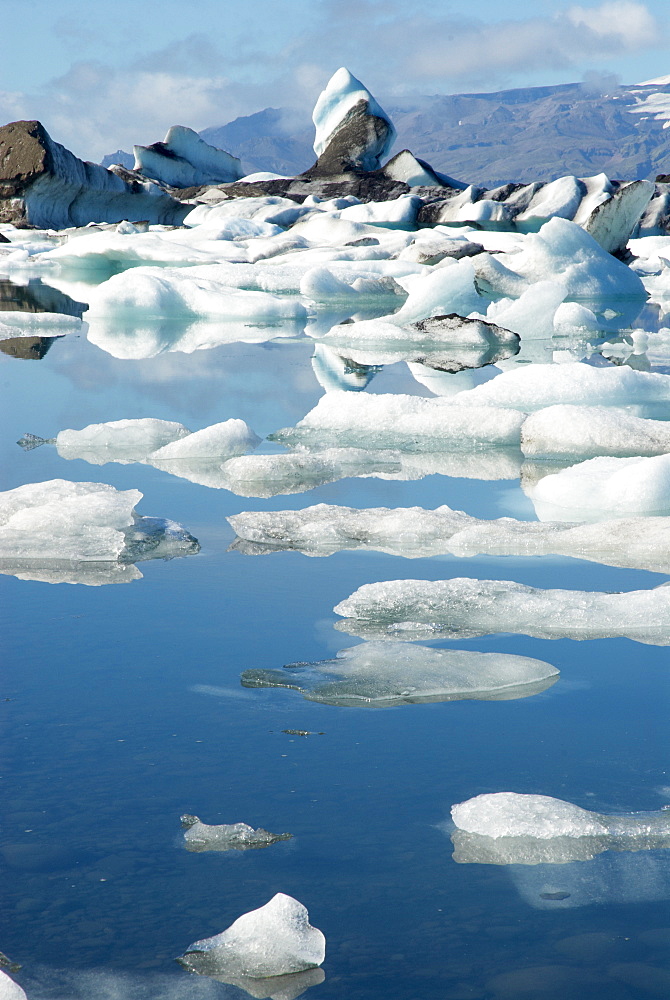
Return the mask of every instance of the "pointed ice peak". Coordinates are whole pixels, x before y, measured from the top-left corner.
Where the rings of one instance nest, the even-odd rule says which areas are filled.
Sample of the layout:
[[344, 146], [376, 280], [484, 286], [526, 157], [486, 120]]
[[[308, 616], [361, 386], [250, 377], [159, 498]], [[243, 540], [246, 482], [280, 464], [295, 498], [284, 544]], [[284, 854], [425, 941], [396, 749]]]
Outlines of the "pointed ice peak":
[[335, 72], [318, 98], [312, 115], [316, 130], [314, 149], [318, 157], [324, 151], [332, 136], [338, 129], [349, 112], [361, 101], [367, 102], [366, 113], [379, 118], [388, 123], [389, 128], [387, 140], [380, 156], [387, 155], [395, 139], [396, 133], [391, 120], [364, 85], [346, 68], [342, 67]]

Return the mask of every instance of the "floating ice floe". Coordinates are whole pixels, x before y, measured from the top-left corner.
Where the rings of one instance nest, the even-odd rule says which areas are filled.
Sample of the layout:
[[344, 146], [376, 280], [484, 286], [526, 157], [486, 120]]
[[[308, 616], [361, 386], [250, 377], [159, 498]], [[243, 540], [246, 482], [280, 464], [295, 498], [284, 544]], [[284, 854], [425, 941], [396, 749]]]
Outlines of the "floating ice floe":
[[558, 404], [623, 407], [631, 413], [631, 407], [638, 407], [644, 415], [655, 413], [670, 416], [670, 375], [642, 372], [626, 367], [598, 368], [578, 362], [569, 362], [565, 364], [535, 364], [507, 371], [486, 382], [452, 397], [454, 405], [496, 406], [529, 412]]
[[243, 850], [263, 848], [283, 840], [291, 839], [291, 833], [273, 834], [261, 828], [256, 829], [245, 823], [210, 825], [203, 823], [197, 816], [185, 814], [181, 816], [181, 824], [185, 828], [184, 837], [186, 849], [193, 852]]
[[134, 510], [142, 495], [138, 490], [117, 491], [111, 485], [95, 483], [74, 483], [63, 480], [53, 480], [41, 483], [28, 484], [0, 494], [0, 572], [28, 579], [96, 585], [137, 579], [142, 575], [133, 564], [140, 560], [181, 556], [199, 552], [199, 543], [183, 527], [169, 520], [137, 515]]
[[261, 978], [287, 975], [315, 968], [321, 965], [325, 957], [325, 939], [323, 933], [309, 924], [308, 911], [300, 902], [283, 893], [277, 893], [268, 903], [239, 917], [228, 929], [215, 936], [194, 942], [179, 960], [186, 969], [206, 975], [228, 975]]
[[545, 690], [558, 679], [559, 672], [548, 663], [522, 656], [455, 650], [439, 650], [400, 643], [369, 642], [339, 651], [335, 659], [311, 663], [288, 664], [281, 670], [252, 669], [242, 673], [241, 682], [244, 687], [276, 687], [298, 690], [307, 700], [344, 707], [389, 707], [402, 705], [467, 699], [488, 700], [506, 700], [531, 696]]
[[461, 863], [510, 864], [563, 864], [575, 861], [587, 861], [606, 851], [632, 852], [670, 848], [670, 811], [609, 815], [589, 811], [562, 800], [543, 795], [501, 792], [480, 795], [452, 807], [451, 816], [457, 828], [452, 835], [454, 846], [454, 860]]
[[150, 464], [179, 474], [180, 463], [184, 462], [187, 469], [189, 462], [203, 460], [220, 464], [231, 457], [244, 454], [258, 445], [261, 440], [243, 420], [233, 418], [193, 432], [180, 423], [152, 418], [140, 418], [115, 421], [89, 425], [81, 430], [68, 429], [60, 431], [55, 438], [47, 441], [32, 434], [25, 435], [17, 442], [28, 451], [44, 443], [55, 443], [59, 456], [67, 460], [78, 459], [97, 465], [113, 462], [124, 464], [137, 462]]
[[391, 448], [414, 451], [425, 450], [457, 450], [483, 446], [518, 447], [523, 415], [515, 411], [486, 406], [454, 406], [442, 398], [428, 398], [398, 394], [352, 394], [342, 390], [326, 393], [314, 408], [294, 427], [282, 429], [270, 435], [270, 439], [285, 444], [374, 448], [378, 449]]
[[28, 1000], [25, 991], [9, 976], [0, 969], [0, 1000]]
[[534, 588], [510, 581], [478, 580], [466, 577], [441, 581], [399, 580], [364, 585], [333, 609], [347, 620], [335, 624], [339, 630], [365, 638], [410, 641], [423, 638], [461, 638], [500, 633], [518, 633], [546, 639], [570, 638], [576, 640], [623, 637], [658, 646], [670, 644], [670, 586], [665, 584], [651, 590], [610, 593]]
[[324, 504], [298, 510], [241, 512], [228, 518], [238, 537], [233, 547], [248, 554], [264, 554], [288, 549], [297, 550], [308, 556], [326, 556], [343, 549], [370, 549], [408, 558], [419, 558], [446, 554], [461, 557], [492, 555], [534, 556], [552, 554], [584, 559], [610, 565], [670, 574], [670, 517], [642, 517], [575, 525], [563, 522], [529, 522], [506, 518], [482, 520], [444, 506], [431, 510], [418, 507], [357, 509]]
[[599, 456], [650, 456], [670, 452], [670, 421], [653, 420], [637, 417], [621, 409], [585, 405], [581, 406], [557, 404], [532, 413], [524, 422], [521, 432], [521, 449], [527, 457], [582, 457], [587, 458]]
[[41, 336], [46, 337], [61, 336], [72, 333], [81, 333], [83, 324], [78, 317], [61, 313], [45, 312], [4, 311], [0, 312], [0, 339]]
[[670, 515], [670, 453], [650, 457], [597, 457], [544, 477], [526, 490], [532, 500], [539, 520], [570, 521], [600, 521], [604, 519], [637, 515]]

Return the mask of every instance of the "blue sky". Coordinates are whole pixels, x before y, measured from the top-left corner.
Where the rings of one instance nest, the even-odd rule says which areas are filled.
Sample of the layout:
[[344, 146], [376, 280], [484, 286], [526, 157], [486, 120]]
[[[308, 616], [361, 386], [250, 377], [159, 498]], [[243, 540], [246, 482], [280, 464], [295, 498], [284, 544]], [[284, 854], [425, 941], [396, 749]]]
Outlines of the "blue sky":
[[131, 0], [0, 0], [2, 55], [0, 62], [0, 122], [39, 117], [54, 137], [82, 157], [96, 159], [109, 152], [160, 139], [171, 124], [185, 124], [200, 130], [270, 106], [292, 106], [307, 114], [331, 73], [344, 64], [382, 101], [419, 94], [483, 91], [590, 79], [631, 83], [670, 74], [670, 4], [665, 0], [536, 0], [531, 10], [527, 0], [473, 0], [468, 4], [441, 0], [431, 5], [419, 0], [256, 0], [246, 5], [237, 0]]

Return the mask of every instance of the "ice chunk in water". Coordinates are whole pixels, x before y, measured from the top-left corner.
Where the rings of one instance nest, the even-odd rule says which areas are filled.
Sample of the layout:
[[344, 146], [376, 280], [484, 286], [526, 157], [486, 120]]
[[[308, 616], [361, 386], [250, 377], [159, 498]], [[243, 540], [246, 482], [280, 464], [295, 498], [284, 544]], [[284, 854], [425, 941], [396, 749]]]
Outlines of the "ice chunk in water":
[[611, 517], [636, 515], [670, 515], [670, 453], [651, 457], [633, 457], [625, 458], [603, 457], [594, 458], [545, 477], [528, 490], [540, 520], [573, 521], [597, 521]]
[[82, 459], [92, 464], [101, 465], [109, 462], [130, 463], [144, 460], [148, 454], [192, 433], [181, 423], [151, 418], [139, 418], [114, 421], [89, 425], [80, 430], [66, 429], [59, 432], [55, 440], [59, 455], [65, 459]]
[[282, 840], [290, 839], [293, 834], [285, 833], [275, 835], [261, 828], [256, 829], [245, 823], [210, 825], [204, 823], [196, 816], [186, 814], [181, 816], [182, 825], [185, 829], [184, 837], [186, 849], [193, 852], [241, 850], [264, 848]]
[[506, 371], [486, 382], [452, 397], [454, 405], [477, 405], [513, 408], [528, 412], [557, 404], [628, 407], [634, 406], [658, 408], [663, 416], [670, 416], [670, 375], [636, 371], [628, 367], [598, 368], [577, 362], [562, 364], [535, 364]]
[[26, 994], [22, 988], [4, 972], [0, 969], [0, 1000], [27, 1000]]
[[[557, 836], [571, 836], [576, 837], [606, 834], [610, 828], [607, 818], [564, 801], [543, 795], [502, 792], [480, 795], [452, 807], [451, 813], [453, 821], [459, 829], [495, 838], [500, 837], [531, 836], [537, 838], [549, 838]], [[670, 814], [665, 821], [670, 832]]]
[[439, 650], [404, 644], [370, 642], [339, 651], [335, 659], [312, 663], [289, 664], [282, 670], [247, 669], [240, 678], [244, 687], [281, 687], [300, 691], [307, 700], [345, 707], [383, 707], [471, 698], [481, 700], [504, 700], [530, 696], [546, 689], [558, 679], [558, 671], [546, 662], [521, 656], [456, 650]]
[[243, 512], [228, 518], [239, 538], [252, 543], [246, 547], [237, 541], [234, 548], [256, 554], [295, 548], [310, 556], [325, 556], [343, 549], [370, 549], [410, 558], [449, 554], [464, 557], [481, 554], [526, 556], [554, 554], [596, 561], [607, 565], [636, 568], [670, 575], [670, 517], [620, 519], [593, 524], [545, 523], [519, 521], [508, 517], [482, 521], [445, 505], [433, 510], [418, 507], [357, 509], [323, 504], [298, 510]]
[[222, 459], [244, 454], [259, 445], [261, 440], [242, 419], [232, 418], [226, 421], [212, 425], [189, 435], [175, 440], [152, 452], [149, 459], [152, 464], [164, 460], [205, 458], [219, 455]]
[[228, 929], [213, 937], [197, 941], [191, 944], [180, 961], [185, 968], [206, 974], [231, 974], [258, 978], [284, 975], [303, 971], [321, 965], [325, 957], [325, 939], [323, 933], [309, 924], [307, 909], [292, 897], [278, 892], [267, 904], [239, 917]]
[[591, 406], [562, 405], [558, 404], [535, 412], [528, 417], [523, 425], [521, 435], [521, 446], [525, 456], [584, 456], [638, 456], [662, 454], [670, 451], [670, 422], [640, 418], [620, 409]]
[[624, 636], [642, 642], [659, 645], [670, 645], [670, 586], [664, 585], [652, 590], [620, 593], [538, 589], [509, 581], [478, 580], [467, 578], [455, 578], [443, 581], [399, 580], [364, 585], [334, 608], [335, 613], [350, 619], [336, 625], [340, 630], [366, 638], [405, 640], [434, 637], [469, 637], [488, 634], [514, 632], [544, 638], [594, 639]]

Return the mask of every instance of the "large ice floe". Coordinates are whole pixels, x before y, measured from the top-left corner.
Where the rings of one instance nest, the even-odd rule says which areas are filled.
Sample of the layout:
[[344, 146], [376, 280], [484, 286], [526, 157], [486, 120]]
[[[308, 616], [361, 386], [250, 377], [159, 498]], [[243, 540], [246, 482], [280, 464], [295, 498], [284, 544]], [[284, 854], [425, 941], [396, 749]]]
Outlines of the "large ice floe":
[[521, 447], [525, 456], [535, 458], [615, 456], [619, 457], [660, 455], [670, 451], [670, 421], [653, 420], [637, 417], [622, 409], [584, 405], [557, 404], [535, 412], [524, 421], [521, 434]]
[[456, 830], [451, 834], [454, 845], [454, 860], [460, 863], [509, 864], [535, 865], [542, 864], [563, 864], [575, 861], [587, 861], [606, 851], [632, 852], [670, 848], [670, 812], [666, 811], [609, 815], [586, 810], [571, 803], [544, 795], [500, 792], [480, 795], [452, 807], [451, 814]]
[[569, 521], [601, 521], [605, 519], [638, 515], [670, 515], [670, 453], [648, 457], [597, 457], [546, 476], [527, 489], [540, 520]]
[[170, 520], [137, 515], [134, 509], [143, 496], [139, 490], [119, 491], [106, 484], [52, 480], [47, 482], [27, 484], [0, 494], [0, 572], [21, 578], [54, 583], [63, 582], [96, 585], [129, 581], [143, 576], [134, 564], [145, 559], [168, 558], [198, 553], [200, 544], [183, 527]]
[[365, 638], [403, 640], [434, 638], [463, 638], [496, 633], [519, 633], [545, 639], [571, 638], [577, 640], [623, 637], [654, 645], [670, 645], [670, 585], [664, 584], [654, 589], [614, 593], [535, 588], [509, 581], [454, 578], [442, 581], [398, 580], [364, 585], [333, 609], [346, 620], [335, 625], [339, 630]]
[[179, 960], [186, 969], [200, 974], [226, 977], [223, 981], [235, 981], [227, 978], [240, 976], [256, 979], [294, 974], [319, 967], [325, 959], [325, 939], [323, 933], [309, 924], [308, 911], [299, 901], [283, 893], [277, 893], [268, 903], [239, 917], [228, 929], [215, 936], [194, 942]]
[[227, 518], [238, 536], [233, 547], [248, 554], [267, 554], [288, 549], [297, 550], [308, 556], [326, 556], [344, 549], [370, 549], [408, 558], [418, 558], [442, 555], [465, 557], [479, 555], [512, 555], [516, 556], [561, 555], [617, 566], [670, 574], [670, 517], [636, 517], [582, 524], [522, 521], [507, 517], [490, 520], [479, 519], [445, 505], [432, 510], [419, 507], [357, 509], [324, 503], [298, 510], [242, 512]]
[[246, 850], [263, 848], [283, 840], [291, 839], [291, 833], [273, 834], [262, 828], [255, 829], [248, 824], [241, 822], [230, 824], [209, 825], [202, 822], [197, 816], [185, 814], [180, 817], [184, 831], [184, 840], [186, 849], [197, 853], [213, 851], [223, 852], [231, 850]]
[[25, 991], [10, 977], [4, 971], [0, 970], [0, 1000], [28, 1000]]
[[240, 679], [244, 687], [278, 687], [299, 691], [308, 700], [342, 707], [390, 707], [402, 705], [467, 699], [488, 700], [506, 700], [531, 696], [544, 690], [558, 679], [559, 672], [548, 663], [522, 656], [497, 653], [484, 653], [460, 650], [440, 650], [400, 643], [370, 642], [339, 651], [335, 659], [310, 663], [287, 664], [282, 670], [257, 669], [246, 670]]

